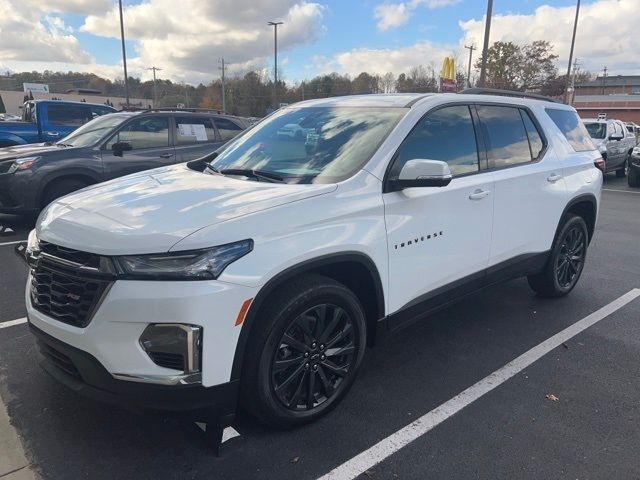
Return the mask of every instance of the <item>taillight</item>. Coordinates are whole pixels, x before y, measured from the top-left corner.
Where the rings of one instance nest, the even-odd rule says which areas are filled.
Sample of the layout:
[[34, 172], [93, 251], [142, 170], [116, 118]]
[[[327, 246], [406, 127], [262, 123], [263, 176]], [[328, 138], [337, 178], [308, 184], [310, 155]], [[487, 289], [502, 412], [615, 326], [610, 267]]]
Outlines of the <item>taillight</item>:
[[604, 174], [606, 164], [604, 159], [601, 157], [594, 161], [594, 163], [595, 167], [602, 171]]

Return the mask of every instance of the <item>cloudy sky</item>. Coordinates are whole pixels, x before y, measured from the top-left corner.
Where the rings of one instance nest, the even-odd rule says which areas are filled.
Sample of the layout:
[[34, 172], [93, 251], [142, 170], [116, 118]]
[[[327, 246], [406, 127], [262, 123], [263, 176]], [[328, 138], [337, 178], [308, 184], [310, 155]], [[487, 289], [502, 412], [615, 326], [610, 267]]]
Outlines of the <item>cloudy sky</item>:
[[[484, 27], [485, 0], [124, 0], [129, 75], [150, 78], [146, 67], [154, 65], [162, 68], [161, 76], [192, 83], [209, 81], [219, 75], [218, 60], [223, 55], [233, 71], [270, 67], [273, 53], [273, 31], [265, 21], [276, 20], [284, 22], [279, 31], [279, 56], [284, 77], [290, 82], [333, 71], [355, 75], [362, 71], [383, 73], [405, 71], [417, 64], [440, 66], [445, 55], [453, 55], [466, 67], [467, 53], [463, 45], [481, 46]], [[93, 72], [112, 78], [122, 77], [117, 4], [114, 0], [0, 0], [0, 71], [65, 70]], [[576, 52], [584, 68], [598, 73], [606, 65], [611, 74], [640, 73], [640, 57], [635, 46], [640, 17], [640, 0], [583, 0], [577, 41]], [[495, 0], [491, 39], [524, 42], [545, 38], [553, 43], [561, 65], [566, 64], [576, 0]]]

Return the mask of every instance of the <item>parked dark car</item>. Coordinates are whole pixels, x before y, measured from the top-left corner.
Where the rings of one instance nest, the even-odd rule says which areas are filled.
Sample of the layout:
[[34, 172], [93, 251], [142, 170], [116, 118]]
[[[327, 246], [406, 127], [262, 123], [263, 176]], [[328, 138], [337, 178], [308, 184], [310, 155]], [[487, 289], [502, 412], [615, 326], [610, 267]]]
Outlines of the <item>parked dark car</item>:
[[633, 149], [630, 159], [628, 175], [628, 186], [636, 188], [640, 188], [640, 146]]
[[0, 149], [0, 213], [35, 213], [57, 198], [90, 185], [140, 171], [196, 159], [210, 153], [248, 127], [247, 123], [241, 118], [207, 112], [168, 110], [150, 110], [139, 112], [120, 112], [101, 116], [84, 125], [57, 143], [17, 146]]
[[80, 102], [53, 100], [34, 100], [23, 103], [22, 111], [22, 117], [20, 121], [4, 121], [0, 123], [0, 147], [4, 147], [42, 142], [55, 142], [68, 135], [79, 127], [99, 116], [118, 111], [114, 108], [106, 105]]

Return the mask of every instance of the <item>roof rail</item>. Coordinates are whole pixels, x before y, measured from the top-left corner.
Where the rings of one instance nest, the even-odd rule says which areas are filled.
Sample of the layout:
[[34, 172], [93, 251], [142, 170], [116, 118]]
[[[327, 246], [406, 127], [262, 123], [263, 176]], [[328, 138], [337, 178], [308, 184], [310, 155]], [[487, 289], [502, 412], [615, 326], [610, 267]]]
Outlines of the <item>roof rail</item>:
[[543, 95], [533, 93], [489, 88], [469, 88], [459, 92], [461, 94], [495, 95], [499, 96], [503, 96], [521, 98], [528, 98], [545, 101], [556, 103], [562, 103], [557, 100]]
[[222, 110], [202, 108], [188, 108], [166, 107], [156, 108], [137, 110], [142, 113], [153, 112], [164, 111], [175, 112], [173, 111], [180, 112], [207, 113], [226, 114]]

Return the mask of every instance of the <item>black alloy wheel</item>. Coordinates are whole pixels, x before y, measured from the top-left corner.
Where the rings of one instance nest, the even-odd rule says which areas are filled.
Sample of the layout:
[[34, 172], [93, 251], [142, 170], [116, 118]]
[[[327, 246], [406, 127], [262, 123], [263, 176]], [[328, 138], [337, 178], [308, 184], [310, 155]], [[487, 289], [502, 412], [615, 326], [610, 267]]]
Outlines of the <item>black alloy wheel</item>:
[[562, 289], [568, 289], [572, 288], [580, 274], [584, 266], [587, 244], [586, 237], [582, 228], [578, 225], [575, 225], [566, 232], [561, 244], [560, 250], [555, 260], [555, 273], [558, 284]]
[[318, 304], [295, 318], [280, 340], [280, 344], [275, 353], [271, 368], [272, 387], [279, 401], [288, 409], [295, 411], [307, 411], [315, 408], [327, 401], [339, 391], [353, 364], [356, 347], [356, 341], [353, 320], [343, 308], [330, 304]]

